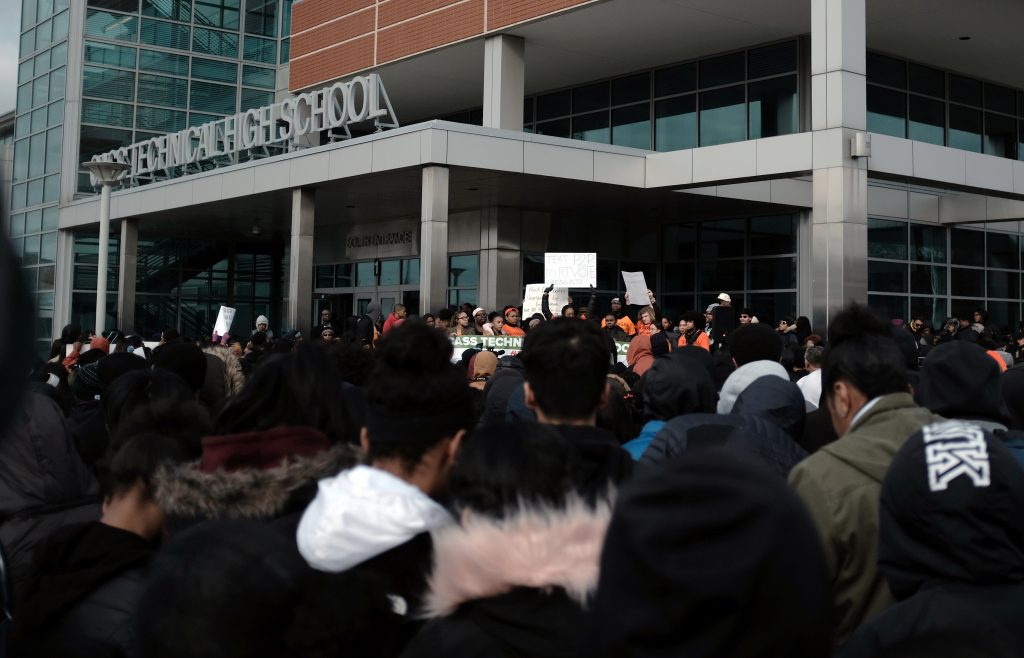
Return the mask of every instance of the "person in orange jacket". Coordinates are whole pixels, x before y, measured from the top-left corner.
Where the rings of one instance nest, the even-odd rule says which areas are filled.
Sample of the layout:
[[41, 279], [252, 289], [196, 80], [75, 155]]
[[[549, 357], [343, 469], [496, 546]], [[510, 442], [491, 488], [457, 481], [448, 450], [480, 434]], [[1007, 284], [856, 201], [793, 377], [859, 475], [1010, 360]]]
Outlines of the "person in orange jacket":
[[693, 345], [704, 349], [710, 352], [710, 341], [708, 335], [699, 327], [699, 323], [703, 320], [701, 314], [694, 310], [689, 310], [683, 314], [678, 326], [680, 337], [678, 343], [679, 348], [689, 345]]
[[[620, 299], [617, 297], [611, 300], [611, 312], [618, 318], [616, 323], [625, 334], [630, 337], [636, 334], [636, 328], [633, 322], [623, 310], [622, 304]], [[602, 328], [604, 328], [608, 319], [602, 321]]]

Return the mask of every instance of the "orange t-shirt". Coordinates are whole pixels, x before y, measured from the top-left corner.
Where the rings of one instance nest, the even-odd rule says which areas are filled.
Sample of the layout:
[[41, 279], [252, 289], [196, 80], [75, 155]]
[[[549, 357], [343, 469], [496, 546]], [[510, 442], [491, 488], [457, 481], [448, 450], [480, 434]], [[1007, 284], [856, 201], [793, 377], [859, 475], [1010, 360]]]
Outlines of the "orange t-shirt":
[[[628, 316], [623, 316], [622, 318], [618, 319], [616, 323], [628, 336], [634, 336], [637, 332], [636, 325], [630, 320]], [[606, 321], [602, 319], [602, 328], [606, 327]]]
[[[710, 342], [707, 334], [702, 331], [699, 331], [693, 344], [710, 352]], [[678, 342], [678, 346], [681, 347], [687, 346], [687, 342], [684, 334], [682, 334]]]
[[516, 337], [521, 337], [525, 336], [525, 331], [519, 327], [510, 325], [506, 323], [503, 325], [502, 332], [504, 335]]

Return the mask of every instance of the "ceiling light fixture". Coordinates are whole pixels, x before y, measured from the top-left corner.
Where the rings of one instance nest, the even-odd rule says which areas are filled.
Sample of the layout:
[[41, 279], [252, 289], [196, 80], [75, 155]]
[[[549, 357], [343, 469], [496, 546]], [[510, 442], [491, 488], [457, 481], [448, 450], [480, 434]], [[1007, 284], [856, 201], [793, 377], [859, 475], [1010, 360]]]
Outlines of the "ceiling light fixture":
[[958, 37], [959, 40], [962, 41], [967, 41], [971, 40], [972, 37], [970, 36], [965, 36], [967, 35]]

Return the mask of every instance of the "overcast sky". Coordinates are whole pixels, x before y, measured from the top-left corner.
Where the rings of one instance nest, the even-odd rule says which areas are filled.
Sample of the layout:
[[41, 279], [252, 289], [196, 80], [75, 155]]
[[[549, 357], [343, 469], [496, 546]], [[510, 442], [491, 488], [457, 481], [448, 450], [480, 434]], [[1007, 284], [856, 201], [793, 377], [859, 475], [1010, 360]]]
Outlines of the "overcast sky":
[[20, 3], [15, 0], [0, 0], [0, 4], [3, 8], [3, 15], [0, 19], [0, 115], [15, 108], [16, 87], [17, 83], [18, 32], [20, 21]]

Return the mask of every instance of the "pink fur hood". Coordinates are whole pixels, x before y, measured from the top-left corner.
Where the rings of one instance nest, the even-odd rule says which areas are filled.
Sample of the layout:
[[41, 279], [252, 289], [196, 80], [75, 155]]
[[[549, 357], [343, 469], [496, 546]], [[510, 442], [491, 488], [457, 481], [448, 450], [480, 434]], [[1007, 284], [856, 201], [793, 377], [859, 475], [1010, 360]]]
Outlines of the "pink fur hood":
[[595, 591], [598, 578], [600, 553], [611, 516], [611, 503], [605, 502], [591, 508], [581, 501], [573, 501], [563, 510], [520, 508], [499, 520], [471, 514], [461, 525], [444, 528], [433, 533], [434, 567], [424, 608], [426, 618], [449, 615], [464, 602], [501, 595], [517, 587], [544, 588], [560, 587], [581, 604]]

